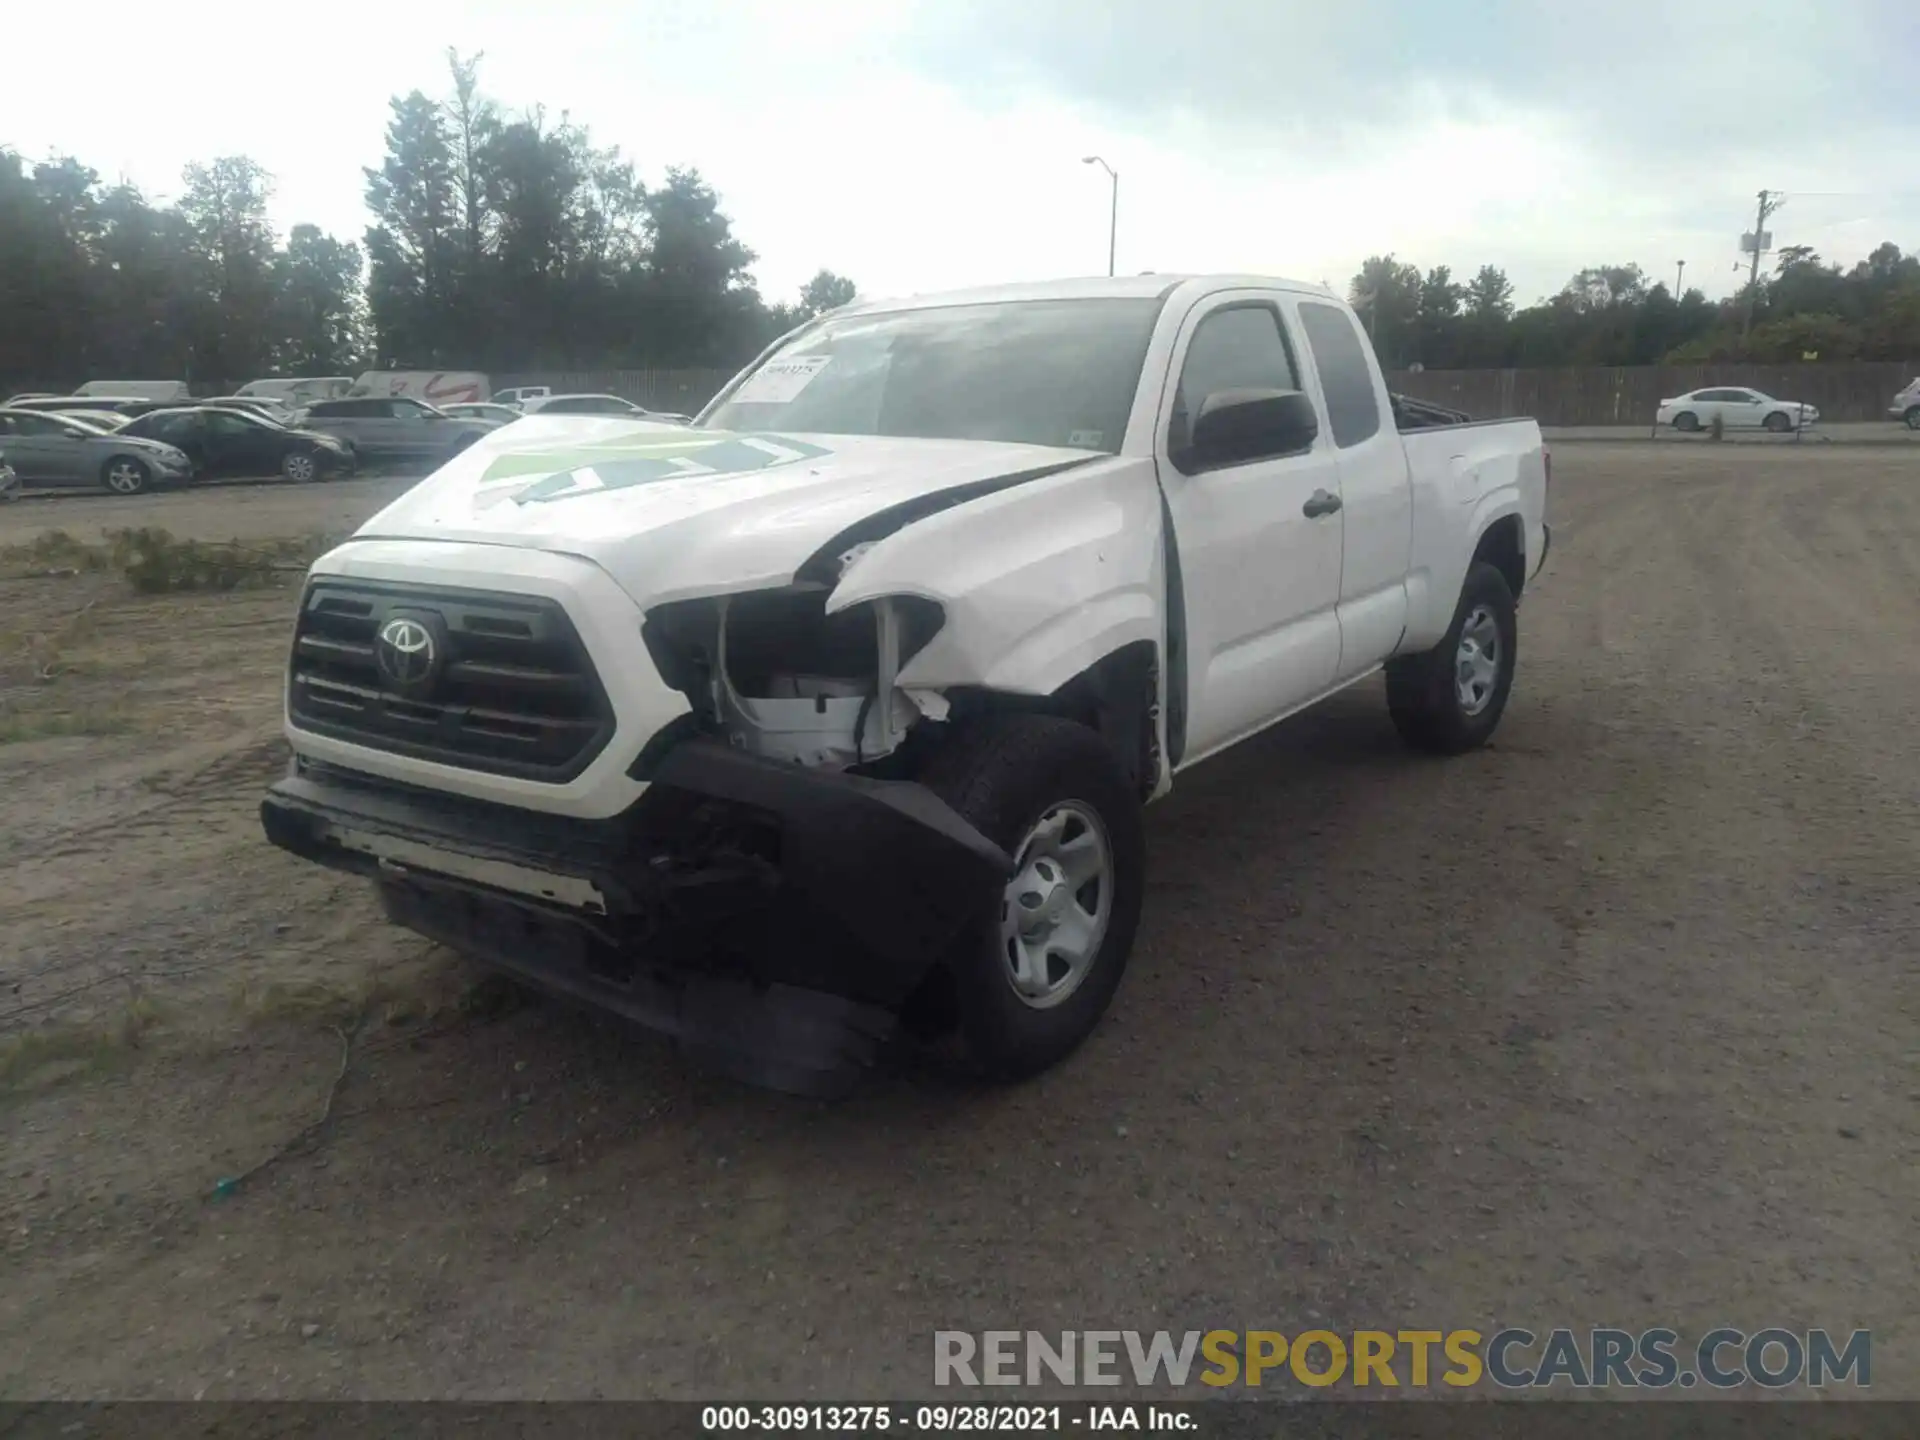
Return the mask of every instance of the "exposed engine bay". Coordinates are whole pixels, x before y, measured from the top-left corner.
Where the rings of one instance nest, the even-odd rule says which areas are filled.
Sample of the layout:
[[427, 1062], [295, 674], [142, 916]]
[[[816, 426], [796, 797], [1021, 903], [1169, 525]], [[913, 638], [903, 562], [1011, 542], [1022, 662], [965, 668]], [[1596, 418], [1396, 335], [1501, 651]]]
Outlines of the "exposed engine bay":
[[901, 667], [937, 633], [942, 619], [939, 605], [916, 597], [888, 597], [827, 614], [828, 586], [801, 582], [782, 589], [679, 602], [654, 609], [642, 632], [661, 677], [689, 698], [699, 729], [750, 755], [815, 769], [845, 770], [879, 761], [897, 751], [911, 728], [923, 717], [944, 718], [945, 704], [938, 692], [906, 692], [896, 686]]

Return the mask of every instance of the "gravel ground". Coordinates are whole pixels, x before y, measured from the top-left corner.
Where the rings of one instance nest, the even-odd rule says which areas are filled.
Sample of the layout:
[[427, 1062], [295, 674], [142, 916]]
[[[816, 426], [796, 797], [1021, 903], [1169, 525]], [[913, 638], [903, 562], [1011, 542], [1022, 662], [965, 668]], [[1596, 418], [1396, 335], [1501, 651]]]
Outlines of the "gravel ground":
[[[1914, 876], [1920, 853], [1920, 470], [1901, 451], [1574, 445], [1556, 455], [1553, 556], [1523, 611], [1521, 675], [1495, 746], [1451, 763], [1403, 753], [1372, 682], [1190, 773], [1148, 820], [1152, 884], [1135, 960], [1107, 1024], [1071, 1063], [1025, 1087], [980, 1093], [908, 1064], [829, 1107], [692, 1073], [665, 1045], [557, 1007], [517, 1003], [378, 919], [362, 890], [284, 858], [258, 839], [254, 800], [279, 762], [274, 711], [289, 592], [135, 600], [99, 576], [0, 585], [15, 702], [114, 721], [1, 745], [0, 972], [0, 1397], [900, 1397], [928, 1392], [933, 1329], [1676, 1327], [1872, 1328], [1875, 1395], [1920, 1397], [1912, 1284], [1920, 1216]], [[0, 512], [0, 546], [42, 529], [146, 523], [213, 538], [340, 529], [388, 492], [359, 483], [135, 500], [30, 502]], [[326, 1128], [219, 1199], [215, 1187], [282, 1148], [321, 1113], [338, 1074]], [[346, 1061], [334, 1023], [370, 1014]]]

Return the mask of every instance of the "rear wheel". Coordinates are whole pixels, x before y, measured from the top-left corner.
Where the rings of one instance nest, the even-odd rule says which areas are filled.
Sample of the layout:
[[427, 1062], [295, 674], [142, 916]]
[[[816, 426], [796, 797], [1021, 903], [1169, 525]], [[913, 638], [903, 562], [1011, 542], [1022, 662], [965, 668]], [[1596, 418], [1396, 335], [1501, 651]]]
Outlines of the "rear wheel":
[[1459, 754], [1484, 744], [1497, 727], [1509, 695], [1517, 657], [1517, 617], [1513, 594], [1502, 571], [1487, 562], [1475, 562], [1468, 572], [1452, 624], [1442, 642], [1426, 653], [1392, 660], [1387, 667], [1387, 695], [1391, 717], [1402, 738], [1413, 748], [1436, 754]]
[[102, 481], [106, 488], [118, 495], [135, 495], [147, 489], [151, 480], [151, 472], [144, 462], [131, 456], [122, 455], [111, 458], [103, 468]]
[[1776, 411], [1767, 415], [1763, 423], [1765, 429], [1773, 433], [1784, 433], [1793, 430], [1793, 420], [1784, 412]]
[[1672, 423], [1677, 430], [1690, 433], [1700, 430], [1700, 422], [1698, 416], [1694, 413], [1687, 410], [1676, 415]]
[[1105, 740], [1083, 725], [1049, 716], [1023, 715], [992, 718], [956, 736], [922, 776], [925, 784], [1015, 859], [1016, 869], [1000, 897], [964, 933], [945, 962], [960, 1040], [975, 1068], [992, 1079], [1011, 1080], [1033, 1075], [1061, 1061], [1086, 1039], [1108, 1007], [1128, 963], [1140, 914], [1146, 864], [1140, 806]]
[[289, 482], [304, 483], [314, 481], [319, 476], [319, 465], [313, 453], [304, 451], [290, 451], [283, 455], [280, 468], [282, 474]]

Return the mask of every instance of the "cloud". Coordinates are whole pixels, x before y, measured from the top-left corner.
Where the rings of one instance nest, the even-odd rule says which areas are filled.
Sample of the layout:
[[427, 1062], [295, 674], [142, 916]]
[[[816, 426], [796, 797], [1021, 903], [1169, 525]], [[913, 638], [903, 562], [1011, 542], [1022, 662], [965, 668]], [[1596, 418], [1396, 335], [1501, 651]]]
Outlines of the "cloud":
[[[1553, 290], [1582, 265], [1636, 260], [1661, 277], [1685, 256], [1689, 278], [1723, 294], [1760, 185], [1794, 192], [1774, 233], [1852, 260], [1886, 237], [1920, 248], [1920, 182], [1901, 167], [1920, 147], [1920, 91], [1907, 76], [1920, 49], [1920, 9], [1909, 0], [1751, 1], [1732, 11], [1630, 0], [1599, 7], [1548, 0], [1153, 0], [844, 0], [812, 8], [764, 0], [700, 7], [467, 0], [454, 13], [403, 6], [381, 15], [377, 45], [356, 26], [311, 26], [301, 35], [301, 92], [274, 65], [230, 67], [205, 83], [205, 34], [254, 32], [257, 5], [203, 0], [193, 27], [160, 27], [135, 46], [95, 47], [82, 88], [60, 69], [23, 67], [0, 88], [0, 139], [37, 158], [55, 147], [170, 196], [187, 160], [251, 153], [277, 175], [275, 217], [357, 239], [366, 224], [361, 166], [379, 163], [388, 96], [415, 88], [445, 93], [445, 46], [484, 52], [482, 85], [509, 107], [567, 111], [658, 181], [668, 163], [698, 166], [761, 259], [755, 270], [766, 295], [787, 299], [822, 265], [879, 294], [1104, 270], [1107, 250], [1107, 177], [1078, 160], [1100, 151], [1120, 170], [1120, 269], [1243, 269], [1344, 283], [1367, 254], [1390, 251], [1424, 266], [1506, 267], [1523, 301]], [[23, 52], [71, 48], [58, 12], [28, 7], [9, 34]], [[157, 73], [171, 77], [167, 104], [131, 112], [100, 97], [142, 94]]]
[[1692, 256], [1693, 277], [1721, 291], [1758, 188], [1804, 192], [1775, 227], [1780, 244], [1801, 237], [1847, 259], [1892, 233], [1920, 242], [1920, 196], [1891, 159], [1920, 147], [1913, 60], [1920, 52], [1920, 10], [1903, 0], [1817, 5], [1800, 0], [1753, 0], [1731, 12], [1638, 0], [1598, 7], [1517, 0], [1346, 0], [1338, 6], [1289, 0], [1191, 0], [1171, 10], [1160, 0], [974, 0], [919, 10], [899, 42], [908, 61], [988, 107], [1040, 96], [1083, 107], [1091, 121], [1152, 152], [1177, 143], [1198, 186], [1228, 172], [1292, 191], [1296, 232], [1312, 232], [1317, 249], [1394, 250], [1425, 263], [1504, 264], [1527, 291], [1551, 289], [1582, 264], [1637, 258], [1658, 276], [1676, 256]]

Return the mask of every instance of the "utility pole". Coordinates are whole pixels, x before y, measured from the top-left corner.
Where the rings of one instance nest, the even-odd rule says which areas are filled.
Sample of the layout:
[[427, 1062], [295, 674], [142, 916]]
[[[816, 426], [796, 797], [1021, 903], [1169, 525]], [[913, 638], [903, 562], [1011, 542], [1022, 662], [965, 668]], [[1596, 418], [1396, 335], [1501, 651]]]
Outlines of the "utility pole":
[[1095, 164], [1106, 170], [1110, 177], [1111, 188], [1109, 252], [1109, 277], [1115, 275], [1115, 260], [1117, 237], [1117, 198], [1118, 176], [1112, 166], [1102, 158], [1096, 155], [1083, 157], [1082, 163], [1090, 165]]
[[1684, 269], [1686, 264], [1685, 260], [1677, 261], [1676, 283], [1674, 294], [1677, 303], [1684, 293], [1683, 286]]
[[1752, 256], [1747, 304], [1743, 325], [1743, 336], [1751, 330], [1757, 302], [1758, 269], [1762, 255], [1769, 247], [1770, 236], [1765, 229], [1767, 219], [1784, 204], [1784, 198], [1764, 189], [1758, 193], [1755, 229], [1751, 236], [1742, 239], [1750, 239]]

